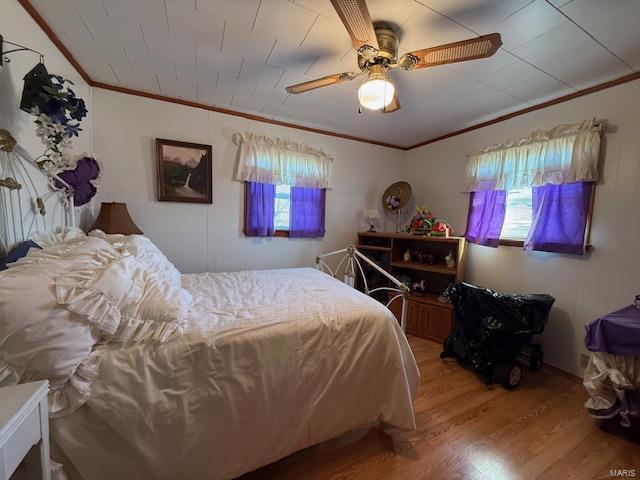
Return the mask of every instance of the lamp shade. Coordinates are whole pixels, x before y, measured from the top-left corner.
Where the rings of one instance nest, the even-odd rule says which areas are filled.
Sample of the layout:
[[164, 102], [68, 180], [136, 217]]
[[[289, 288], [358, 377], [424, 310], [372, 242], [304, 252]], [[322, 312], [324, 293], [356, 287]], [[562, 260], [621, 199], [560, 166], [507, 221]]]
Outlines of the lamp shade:
[[369, 209], [367, 212], [366, 217], [370, 219], [376, 219], [380, 218], [380, 215], [378, 210], [376, 209]]
[[97, 218], [91, 230], [98, 229], [109, 234], [141, 234], [143, 233], [134, 223], [129, 214], [126, 204], [117, 202], [107, 203], [103, 202]]

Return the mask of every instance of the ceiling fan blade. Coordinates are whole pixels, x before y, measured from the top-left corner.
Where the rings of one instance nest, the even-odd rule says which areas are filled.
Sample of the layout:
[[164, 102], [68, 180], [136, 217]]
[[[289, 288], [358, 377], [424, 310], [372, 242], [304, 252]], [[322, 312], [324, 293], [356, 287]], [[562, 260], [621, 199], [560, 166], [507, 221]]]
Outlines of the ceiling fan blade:
[[500, 33], [494, 33], [475, 38], [452, 43], [430, 48], [414, 51], [404, 55], [399, 62], [400, 66], [405, 70], [409, 70], [459, 62], [489, 57], [493, 55], [499, 48], [502, 44]]
[[343, 73], [331, 75], [286, 87], [286, 91], [291, 94], [297, 94], [302, 93], [319, 88], [352, 80], [356, 77], [357, 73], [346, 72]]
[[354, 48], [358, 50], [365, 45], [378, 49], [379, 47], [367, 5], [365, 0], [330, 0], [351, 37]]
[[401, 107], [398, 97], [397, 93], [396, 91], [393, 98], [391, 103], [384, 108], [382, 110], [383, 113], [391, 113], [396, 111], [400, 109]]

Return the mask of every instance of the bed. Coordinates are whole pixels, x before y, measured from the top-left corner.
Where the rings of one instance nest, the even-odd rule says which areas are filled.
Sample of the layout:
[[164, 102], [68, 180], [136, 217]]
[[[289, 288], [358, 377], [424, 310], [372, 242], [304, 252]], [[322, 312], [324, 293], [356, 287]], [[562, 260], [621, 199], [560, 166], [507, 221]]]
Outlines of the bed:
[[401, 429], [414, 429], [412, 402], [418, 379], [416, 366], [401, 329], [381, 304], [313, 268], [182, 276], [185, 287], [195, 297], [185, 336], [159, 346], [143, 344], [127, 349], [113, 348], [102, 356], [100, 372], [92, 387], [92, 396], [77, 413], [51, 421], [52, 436], [85, 479], [233, 478], [306, 447], [370, 423], [383, 422]]
[[[52, 443], [69, 476], [86, 479], [231, 479], [302, 449], [361, 427], [381, 423], [400, 429], [415, 429], [412, 405], [419, 379], [418, 369], [404, 333], [392, 313], [383, 305], [328, 274], [311, 268], [181, 275], [147, 237], [107, 235], [97, 231], [88, 236], [68, 223], [56, 232], [27, 233], [42, 249], [34, 248], [0, 274], [0, 386], [47, 378], [50, 382], [49, 406]], [[25, 224], [24, 214], [13, 215]]]

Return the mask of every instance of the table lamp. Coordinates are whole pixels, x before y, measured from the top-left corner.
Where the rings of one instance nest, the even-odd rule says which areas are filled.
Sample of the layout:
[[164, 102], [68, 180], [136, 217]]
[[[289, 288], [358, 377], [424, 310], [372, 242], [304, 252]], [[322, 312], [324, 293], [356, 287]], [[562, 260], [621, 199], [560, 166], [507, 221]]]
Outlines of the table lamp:
[[376, 209], [368, 209], [365, 219], [365, 223], [369, 226], [369, 232], [377, 232], [380, 227], [379, 217], [380, 219], [379, 211]]
[[141, 234], [143, 233], [135, 224], [131, 218], [125, 203], [113, 202], [112, 203], [102, 202], [100, 211], [94, 224], [90, 230], [98, 229], [108, 234]]

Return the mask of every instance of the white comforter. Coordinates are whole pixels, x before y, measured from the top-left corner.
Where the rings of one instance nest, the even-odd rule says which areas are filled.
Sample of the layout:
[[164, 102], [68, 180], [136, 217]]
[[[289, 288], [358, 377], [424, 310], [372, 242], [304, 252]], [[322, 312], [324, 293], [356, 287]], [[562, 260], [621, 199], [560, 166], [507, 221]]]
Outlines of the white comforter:
[[93, 384], [89, 401], [74, 414], [52, 421], [52, 435], [84, 479], [226, 479], [235, 477], [309, 446], [330, 439], [357, 427], [380, 421], [402, 429], [415, 428], [412, 406], [420, 374], [406, 340], [392, 314], [378, 302], [312, 268], [183, 276], [183, 286], [193, 295], [194, 303], [185, 335], [162, 345], [140, 344], [125, 348], [112, 348], [102, 356], [99, 375]]

